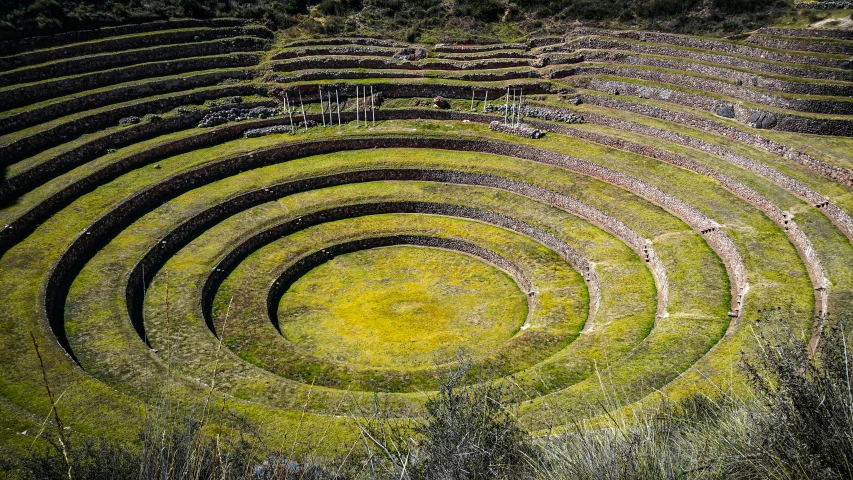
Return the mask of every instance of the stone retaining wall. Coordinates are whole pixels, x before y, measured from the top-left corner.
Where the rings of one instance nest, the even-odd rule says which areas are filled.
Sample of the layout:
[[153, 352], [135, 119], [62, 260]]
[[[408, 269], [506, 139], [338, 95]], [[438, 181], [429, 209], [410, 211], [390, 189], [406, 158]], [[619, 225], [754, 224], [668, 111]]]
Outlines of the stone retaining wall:
[[[421, 213], [472, 219], [509, 229], [534, 240], [554, 251], [580, 273], [588, 289], [590, 300], [587, 322], [591, 324], [600, 305], [600, 285], [592, 264], [572, 247], [553, 235], [535, 226], [508, 216], [480, 209], [449, 204], [411, 201], [407, 202], [378, 202], [340, 206], [306, 214], [263, 230], [243, 241], [228, 252], [209, 274], [202, 289], [201, 301], [202, 315], [209, 327], [213, 330], [211, 311], [214, 296], [222, 282], [244, 259], [258, 249], [275, 240], [312, 226], [332, 221], [368, 215], [395, 213]], [[171, 256], [199, 234], [227, 217], [257, 205], [299, 192], [339, 185], [375, 181], [428, 181], [499, 188], [502, 181], [500, 177], [453, 171], [414, 169], [383, 169], [341, 173], [274, 185], [240, 195], [189, 219], [167, 235], [160, 244], [165, 246], [151, 249], [130, 274], [127, 289], [127, 298], [141, 299], [153, 276]], [[143, 330], [141, 303], [129, 302], [129, 311], [138, 331]], [[517, 280], [528, 294], [532, 290], [530, 280]]]
[[688, 113], [672, 111], [650, 105], [635, 102], [625, 99], [595, 95], [583, 95], [583, 99], [587, 103], [620, 110], [624, 110], [684, 125], [717, 134], [731, 139], [769, 152], [798, 164], [814, 172], [836, 181], [853, 190], [853, 172], [848, 170], [819, 160], [795, 149], [778, 143], [754, 133], [748, 132]]
[[7, 72], [0, 72], [0, 87], [22, 83], [34, 82], [51, 78], [72, 75], [141, 63], [200, 56], [219, 55], [235, 52], [249, 52], [263, 50], [267, 47], [267, 40], [254, 37], [237, 37], [233, 38], [188, 44], [169, 45], [136, 50], [69, 59]]
[[41, 151], [66, 142], [70, 138], [116, 125], [121, 118], [132, 116], [143, 116], [147, 114], [166, 112], [182, 105], [197, 104], [209, 100], [229, 96], [257, 94], [257, 87], [250, 84], [238, 84], [214, 87], [176, 94], [162, 98], [151, 99], [79, 117], [19, 139], [0, 147], [0, 157], [6, 166]]
[[[748, 288], [743, 261], [736, 247], [717, 225], [696, 209], [683, 201], [629, 175], [589, 162], [536, 148], [499, 142], [427, 138], [375, 138], [371, 139], [337, 139], [329, 141], [286, 146], [286, 151], [274, 156], [275, 149], [257, 151], [238, 158], [227, 159], [184, 172], [150, 188], [139, 192], [90, 226], [86, 233], [82, 233], [56, 264], [47, 286], [46, 312], [61, 344], [67, 347], [67, 340], [63, 343], [64, 336], [61, 304], [72, 279], [105, 238], [115, 234], [128, 217], [133, 217], [173, 196], [242, 170], [280, 162], [298, 156], [326, 153], [342, 149], [367, 148], [435, 148], [490, 153], [528, 159], [568, 169], [621, 187], [647, 199], [671, 212], [702, 233], [709, 245], [722, 259], [730, 278], [733, 291], [732, 307], [736, 316], [740, 314], [743, 298]], [[0, 237], [6, 238], [8, 229], [0, 231]]]
[[531, 126], [531, 125], [525, 123], [515, 124], [509, 124], [496, 120], [489, 123], [489, 129], [491, 130], [514, 135], [519, 136], [524, 138], [535, 139], [541, 138], [545, 135], [545, 131]]
[[527, 46], [525, 44], [517, 43], [504, 43], [468, 45], [461, 45], [440, 43], [435, 45], [431, 51], [449, 53], [476, 53], [495, 50], [526, 50]]
[[423, 72], [403, 70], [385, 70], [363, 71], [343, 69], [323, 70], [301, 71], [284, 76], [278, 76], [275, 82], [286, 83], [319, 80], [375, 79], [410, 78], [437, 78], [476, 82], [492, 82], [521, 79], [542, 78], [542, 74], [535, 70], [513, 71], [494, 71], [465, 73], [464, 71], [453, 72], [449, 71], [446, 75], [427, 77]]
[[[678, 87], [710, 92], [717, 95], [723, 95], [744, 101], [774, 108], [810, 113], [833, 115], [848, 115], [853, 114], [853, 101], [837, 99], [804, 99], [784, 97], [757, 90], [720, 80], [716, 80], [687, 74], [665, 72], [637, 68], [596, 65], [581, 65], [573, 67], [566, 68], [552, 74], [552, 78], [565, 78], [576, 75], [615, 76], [671, 85]], [[714, 103], [720, 103], [719, 99], [707, 98]], [[683, 94], [696, 96], [698, 94], [683, 92]], [[657, 87], [649, 86], [650, 90]], [[674, 92], [680, 92], [674, 88]]]
[[274, 72], [287, 72], [300, 70], [323, 69], [356, 69], [360, 68], [375, 69], [395, 69], [425, 71], [434, 70], [480, 70], [534, 66], [531, 61], [524, 59], [509, 59], [470, 61], [465, 62], [446, 60], [412, 62], [381, 58], [343, 57], [319, 57], [299, 58], [271, 63]]
[[[751, 123], [758, 114], [771, 114], [776, 123], [769, 127], [775, 130], [823, 135], [842, 136], [853, 136], [853, 120], [826, 118], [815, 118], [782, 113], [776, 111], [768, 112], [734, 103], [731, 106], [738, 121], [745, 124]], [[624, 95], [667, 102], [692, 108], [710, 111], [721, 101], [704, 96], [660, 87], [654, 87], [628, 82], [592, 78], [586, 83], [585, 88], [605, 93]], [[588, 98], [584, 95], [584, 102]]]
[[26, 37], [0, 41], [0, 50], [10, 55], [29, 50], [50, 48], [72, 43], [83, 42], [116, 36], [132, 35], [149, 32], [188, 28], [217, 27], [232, 27], [245, 25], [249, 22], [243, 19], [227, 18], [220, 19], [185, 19], [151, 22], [94, 29], [74, 31], [45, 36]]
[[[463, 105], [467, 110], [470, 106], [472, 87], [467, 85], [431, 83], [378, 83], [372, 87], [376, 93], [382, 93], [383, 97], [390, 98], [434, 97], [439, 96], [444, 98], [467, 99], [469, 103]], [[524, 82], [515, 84], [512, 88], [523, 89], [525, 95], [530, 94], [542, 94], [551, 93], [551, 84], [543, 83]], [[317, 101], [317, 85], [298, 85], [285, 88], [292, 96], [294, 92], [301, 92], [305, 101]], [[324, 90], [328, 88], [338, 91], [341, 101], [355, 97], [355, 85], [344, 83], [330, 85], [323, 85]], [[476, 88], [476, 94], [478, 98], [485, 95], [487, 90], [489, 99], [502, 98], [506, 91], [506, 87], [501, 85]], [[273, 94], [276, 98], [280, 98], [284, 95], [284, 91], [278, 91]], [[381, 111], [376, 110], [378, 119]]]
[[829, 29], [819, 29], [813, 28], [803, 29], [785, 28], [763, 27], [758, 30], [758, 34], [796, 37], [819, 38], [831, 38], [845, 40], [853, 40], [853, 30]]
[[430, 58], [439, 58], [451, 60], [465, 61], [507, 58], [514, 58], [537, 59], [538, 55], [530, 53], [518, 51], [499, 51], [492, 51], [472, 53], [444, 53], [440, 52], [432, 54]]
[[[627, 175], [588, 162], [535, 148], [492, 142], [427, 138], [380, 138], [376, 139], [344, 139], [284, 146], [288, 149], [274, 158], [269, 155], [277, 149], [255, 152], [242, 156], [224, 160], [182, 173], [136, 194], [94, 223], [79, 236], [55, 265], [46, 288], [45, 308], [49, 321], [61, 345], [67, 349], [68, 345], [64, 334], [62, 305], [70, 283], [91, 255], [95, 254], [99, 245], [114, 234], [130, 218], [134, 218], [145, 210], [160, 204], [166, 199], [201, 185], [246, 169], [284, 161], [289, 158], [355, 148], [441, 148], [453, 150], [478, 151], [519, 157], [563, 167], [613, 183], [651, 200], [668, 210], [682, 214], [680, 218], [696, 228], [711, 226], [711, 230], [703, 229], [703, 233], [710, 246], [720, 255], [730, 275], [734, 291], [733, 308], [738, 312], [746, 290], [745, 273], [738, 251], [724, 233], [714, 230], [714, 224], [702, 214], [682, 201]], [[5, 245], [15, 234], [13, 229], [0, 230], [0, 239]]]
[[0, 127], [0, 135], [35, 125], [78, 112], [126, 102], [136, 99], [180, 91], [213, 86], [227, 79], [247, 80], [252, 77], [251, 72], [244, 70], [222, 70], [195, 75], [153, 81], [91, 93], [52, 103], [28, 110], [6, 117]]
[[838, 1], [820, 0], [822, 1], [806, 2], [794, 2], [794, 8], [803, 9], [834, 10], [839, 9], [853, 9], [853, 1]]
[[645, 42], [664, 44], [734, 55], [759, 58], [770, 61], [797, 64], [814, 65], [831, 68], [843, 68], [844, 60], [789, 53], [779, 52], [732, 42], [660, 32], [638, 31], [616, 31], [602, 30], [582, 27], [573, 30], [571, 35], [580, 36], [594, 36], [613, 37]]
[[782, 80], [774, 77], [758, 75], [754, 73], [726, 67], [675, 59], [665, 59], [621, 52], [607, 51], [585, 51], [578, 59], [587, 62], [603, 62], [625, 64], [677, 70], [730, 80], [736, 84], [787, 93], [810, 95], [842, 96], [853, 97], [853, 84], [844, 84]]
[[546, 36], [542, 37], [532, 38], [527, 41], [527, 48], [530, 49], [535, 48], [561, 43], [565, 41], [564, 36]]
[[261, 53], [232, 53], [230, 54], [189, 58], [159, 62], [146, 63], [109, 70], [59, 78], [0, 90], [0, 109], [8, 110], [48, 99], [89, 90], [94, 90], [115, 84], [198, 71], [216, 69], [231, 69], [241, 67], [249, 67], [257, 65], [261, 57]]
[[9, 57], [0, 58], [0, 70], [8, 70], [41, 63], [83, 56], [89, 56], [104, 53], [172, 44], [180, 44], [236, 37], [257, 37], [271, 39], [274, 35], [267, 28], [258, 26], [244, 27], [204, 28], [197, 29], [159, 32], [136, 36], [112, 38], [100, 41], [59, 47], [51, 49], [24, 53]]
[[[393, 246], [406, 245], [437, 248], [454, 251], [476, 257], [508, 274], [528, 299], [528, 316], [534, 309], [536, 295], [531, 295], [532, 284], [522, 270], [514, 263], [493, 251], [470, 242], [451, 238], [421, 235], [390, 235], [388, 236], [374, 236], [326, 246], [322, 250], [311, 253], [297, 260], [276, 278], [267, 294], [267, 303], [268, 316], [273, 325], [279, 330], [278, 308], [283, 296], [293, 283], [312, 270], [338, 256], [363, 250]], [[426, 210], [428, 214], [442, 214], [438, 211]]]
[[792, 38], [782, 38], [757, 34], [759, 35], [751, 35], [746, 41], [747, 43], [773, 49], [802, 51], [820, 53], [832, 54], [853, 55], [853, 44], [818, 40], [814, 41], [804, 40], [799, 40]]
[[[729, 191], [762, 212], [784, 231], [797, 250], [808, 272], [815, 291], [825, 291], [830, 283], [826, 277], [820, 261], [809, 238], [798, 226], [791, 215], [784, 212], [760, 193], [730, 177], [685, 157], [662, 150], [647, 144], [642, 144], [568, 126], [553, 126], [552, 131], [561, 134], [590, 141], [621, 150], [653, 158], [713, 179]], [[816, 311], [823, 315], [827, 310], [827, 297], [816, 295]]]
[[401, 48], [409, 45], [392, 40], [367, 37], [347, 37], [345, 38], [325, 38], [300, 40], [288, 43], [284, 46], [285, 48], [296, 47], [303, 47], [329, 45], [351, 45], [378, 46], [392, 47]]
[[291, 48], [279, 51], [272, 56], [270, 60], [279, 60], [299, 58], [314, 56], [362, 56], [385, 57], [393, 57], [399, 49], [395, 48], [381, 47], [375, 47], [363, 45], [343, 45], [339, 46], [325, 46], [307, 47]]
[[640, 54], [665, 56], [683, 58], [699, 62], [704, 62], [730, 66], [754, 72], [761, 72], [785, 76], [842, 81], [853, 81], [853, 72], [834, 69], [813, 68], [764, 62], [758, 59], [751, 59], [710, 52], [702, 52], [669, 46], [637, 43], [615, 39], [596, 37], [583, 37], [548, 49], [550, 51], [572, 51], [584, 49], [622, 50]]
[[[144, 328], [141, 321], [141, 303], [142, 293], [153, 275], [167, 258], [206, 228], [242, 209], [299, 191], [346, 183], [381, 180], [412, 180], [445, 181], [452, 183], [461, 183], [458, 175], [479, 175], [455, 172], [404, 169], [390, 170], [360, 171], [306, 179], [254, 191], [232, 198], [225, 203], [206, 210], [180, 225], [167, 236], [138, 263], [131, 275], [127, 287], [128, 307], [132, 319], [140, 319], [133, 322], [144, 339]], [[498, 214], [462, 207], [412, 203], [414, 212], [423, 211], [433, 213], [468, 217], [514, 229], [520, 233], [555, 245], [559, 254], [577, 268], [590, 287], [591, 309], [597, 309], [600, 296], [597, 278], [589, 263], [572, 248], [555, 237], [535, 227]], [[101, 219], [105, 225], [120, 220], [116, 218], [107, 221], [107, 216], [130, 215], [131, 207], [122, 209], [122, 205], [141, 202], [150, 207], [156, 203], [151, 195], [128, 200]], [[102, 225], [98, 227], [91, 227], [77, 238], [75, 245], [81, 245], [76, 250], [73, 246], [63, 257], [64, 261], [72, 251], [76, 252], [86, 244], [97, 247], [92, 236], [104, 232]], [[349, 213], [365, 214], [386, 213], [407, 210], [391, 204], [374, 203], [364, 205], [361, 211]], [[148, 190], [175, 182], [171, 178]], [[228, 255], [240, 254], [245, 248], [237, 248]], [[56, 305], [58, 301], [54, 297], [47, 304]], [[328, 221], [328, 214], [323, 214], [319, 220]], [[221, 269], [217, 269], [211, 277], [215, 279]], [[61, 322], [52, 321], [51, 326], [60, 326]], [[55, 328], [61, 344], [63, 339]], [[176, 194], [176, 190], [170, 189], [168, 193]], [[112, 227], [120, 227], [119, 222]], [[209, 277], [207, 284], [212, 283]]]
[[[184, 115], [167, 116], [156, 122], [146, 121], [128, 128], [120, 129], [62, 153], [32, 168], [4, 180], [0, 187], [0, 200], [7, 201], [43, 184], [54, 177], [105, 154], [110, 150], [133, 144], [150, 138], [193, 127], [204, 113], [201, 109]], [[117, 162], [111, 168], [124, 174], [127, 168], [145, 165], [162, 154], [168, 155], [173, 150], [156, 147]], [[106, 178], [99, 175], [94, 179], [85, 178], [65, 188], [77, 187], [67, 192], [63, 199], [74, 198], [80, 194], [77, 189], [82, 186], [97, 185]], [[52, 207], [39, 214], [39, 219], [45, 220], [57, 211], [53, 206], [66, 204], [52, 197], [45, 201]], [[39, 204], [34, 210], [40, 210], [43, 204]]]

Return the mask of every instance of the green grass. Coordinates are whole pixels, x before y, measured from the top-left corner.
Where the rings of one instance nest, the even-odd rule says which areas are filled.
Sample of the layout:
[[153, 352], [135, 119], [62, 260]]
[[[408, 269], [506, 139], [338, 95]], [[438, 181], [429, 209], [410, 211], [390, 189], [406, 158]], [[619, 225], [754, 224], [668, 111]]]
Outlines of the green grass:
[[[5, 357], [0, 382], [0, 443], [24, 446], [49, 408], [27, 334], [33, 331], [43, 351], [52, 388], [64, 394], [58, 409], [75, 432], [133, 440], [132, 422], [168, 383], [175, 404], [191, 407], [208, 394], [216, 371], [215, 403], [222, 413], [263, 425], [263, 439], [331, 454], [354, 439], [346, 409], [373, 401], [373, 392], [384, 391], [393, 415], [407, 418], [423, 405], [424, 392], [436, 387], [436, 366], [452, 363], [458, 349], [470, 350], [497, 381], [513, 385], [529, 400], [520, 404], [521, 419], [537, 430], [602, 415], [600, 404], [628, 408], [653, 404], [662, 396], [676, 400], [696, 392], [745, 394], [742, 378], [731, 375], [733, 362], [756, 349], [752, 333], [763, 310], [781, 308], [798, 313], [785, 325], [807, 337], [812, 325], [813, 291], [801, 259], [781, 228], [710, 178], [646, 157], [551, 133], [536, 141], [497, 133], [480, 124], [415, 120], [381, 122], [372, 128], [339, 127], [229, 141], [144, 165], [76, 199], [0, 259], [0, 349]], [[44, 286], [53, 263], [85, 227], [133, 194], [173, 175], [232, 156], [302, 140], [348, 137], [422, 136], [502, 140], [567, 154], [624, 172], [682, 199], [722, 226], [745, 260], [750, 287], [740, 324], [730, 324], [730, 286], [723, 263], [700, 235], [659, 206], [612, 185], [544, 163], [468, 152], [377, 148], [320, 155], [248, 170], [179, 195], [141, 216], [104, 245], [75, 278], [65, 305], [68, 337], [84, 369], [72, 365], [52, 339], [42, 314]], [[140, 341], [129, 321], [124, 296], [128, 274], [147, 251], [180, 222], [234, 196], [272, 184], [329, 174], [378, 168], [424, 168], [488, 174], [519, 180], [579, 199], [620, 220], [648, 240], [666, 268], [669, 284], [667, 315], [656, 319], [656, 286], [642, 256], [589, 221], [517, 193], [480, 186], [423, 182], [368, 182], [299, 193], [244, 210], [210, 228], [184, 246], [154, 276], [144, 302], [146, 332], [153, 350]], [[519, 233], [470, 219], [422, 214], [371, 215], [325, 223], [273, 241], [252, 253], [225, 279], [214, 299], [214, 315], [223, 344], [205, 326], [198, 300], [201, 287], [214, 265], [237, 245], [263, 229], [298, 216], [340, 206], [411, 199], [489, 210], [534, 225], [570, 245], [593, 264], [601, 286], [601, 304], [596, 316], [588, 319], [589, 294], [580, 274], [550, 249]], [[853, 307], [852, 245], [818, 210], [767, 180], [701, 151], [613, 129], [583, 123], [576, 128], [642, 143], [682, 155], [744, 183], [795, 218], [812, 243], [830, 279], [830, 311], [843, 313]], [[531, 303], [507, 274], [471, 256], [433, 248], [391, 247], [345, 254], [312, 270], [293, 285], [280, 302], [281, 335], [266, 317], [266, 293], [272, 281], [289, 265], [305, 255], [344, 241], [394, 234], [417, 234], [471, 242], [513, 261], [539, 292]], [[610, 115], [694, 136], [766, 163], [803, 182], [849, 211], [853, 205], [850, 191], [791, 162], [713, 134], [624, 112], [581, 104], [575, 110]], [[63, 187], [138, 152], [211, 131], [190, 129], [150, 138], [102, 156], [37, 187], [0, 212], [0, 224], [12, 221]], [[839, 166], [853, 167], [851, 140], [762, 131], [762, 135]], [[347, 81], [352, 84], [472, 85], [445, 71], [423, 71], [424, 78]], [[72, 147], [119, 129], [114, 127], [63, 144], [11, 165], [6, 174], [19, 174]], [[59, 124], [117, 107], [113, 105], [47, 122], [0, 138], [0, 142], [13, 141]], [[631, 98], [636, 101], [702, 116], [747, 131], [742, 125], [671, 104]], [[478, 87], [536, 82], [557, 89], [565, 82], [522, 80], [478, 83]], [[287, 87], [312, 88], [339, 80], [288, 82]], [[412, 99], [388, 99], [382, 108], [410, 108]], [[468, 112], [470, 101], [453, 99], [453, 108]], [[464, 72], [468, 74], [530, 70], [516, 68]], [[149, 78], [83, 93], [146, 83]], [[515, 40], [514, 26], [495, 35]], [[683, 91], [727, 100], [712, 92]], [[41, 102], [40, 107], [78, 94]], [[305, 433], [293, 439], [296, 425]], [[682, 71], [626, 66], [643, 70]]]
[[[109, 271], [112, 269], [108, 268], [104, 267], [105, 268], [97, 268], [96, 271]], [[412, 158], [412, 155], [410, 155], [409, 154], [408, 158], [413, 161], [418, 159]], [[710, 299], [721, 294], [716, 294], [718, 295], [709, 295]], [[112, 255], [108, 253], [104, 255], [108, 257]], [[147, 238], [145, 237], [138, 237], [141, 239]], [[204, 155], [204, 152], [201, 152], [202, 155]], [[412, 122], [416, 124], [419, 122]], [[369, 152], [365, 152], [365, 154], [367, 153]], [[166, 165], [164, 165], [165, 169]], [[652, 310], [653, 312], [653, 308], [652, 306]], [[124, 248], [121, 249], [124, 250]], [[203, 198], [205, 197], [200, 197]]]
[[[138, 80], [122, 83], [113, 84], [109, 86], [96, 89], [79, 92], [62, 97], [53, 98], [29, 105], [0, 113], [0, 118], [2, 118], [33, 109], [38, 108], [84, 96], [105, 92], [116, 89], [134, 86], [139, 86], [154, 82], [172, 79], [188, 79], [197, 76], [211, 73], [219, 71], [238, 73], [244, 70], [250, 70], [255, 67], [226, 67], [228, 68], [193, 71], [170, 76], [158, 77], [149, 77], [142, 80]], [[224, 57], [230, 55], [222, 55]]]
[[[606, 63], [582, 62], [571, 66], [573, 67], [608, 65], [617, 70], [623, 70], [628, 72], [635, 71], [641, 72], [646, 71], [685, 76], [711, 80], [730, 84], [734, 87], [740, 87], [734, 80], [675, 69], [641, 65], [619, 64], [614, 66]], [[848, 102], [853, 101], [849, 97], [839, 96], [798, 94], [791, 94], [774, 90], [770, 90], [762, 88], [749, 86], [742, 89], [764, 93], [768, 96], [777, 97], [782, 99], [795, 100], [801, 99], [806, 100], [823, 100], [841, 102]], [[673, 85], [668, 83], [657, 83], [626, 75], [623, 77], [618, 73], [611, 76], [600, 76], [601, 78], [624, 79], [629, 82], [665, 85]], [[804, 113], [797, 110], [789, 110], [790, 113], [795, 114]], [[713, 93], [702, 91], [706, 96], [714, 96]], [[782, 111], [786, 109], [777, 109], [777, 111]], [[685, 91], [692, 91], [688, 89], [682, 89]], [[692, 90], [694, 92], [699, 92], [699, 90]], [[681, 90], [681, 88], [675, 88]]]
[[281, 299], [279, 322], [284, 338], [313, 355], [331, 360], [376, 367], [414, 367], [452, 362], [457, 350], [464, 349], [480, 354], [499, 347], [519, 330], [527, 315], [527, 297], [507, 275], [470, 256], [443, 250], [401, 246], [376, 249], [344, 255], [316, 268], [298, 280]]
[[[377, 234], [412, 233], [459, 239], [478, 244], [516, 262], [539, 292], [531, 308], [528, 329], [518, 331], [527, 313], [526, 302], [520, 318], [512, 303], [505, 307], [506, 321], [515, 326], [512, 333], [500, 347], [488, 348], [488, 336], [468, 346], [469, 350], [498, 373], [536, 363], [571, 342], [584, 324], [587, 298], [579, 278], [564, 261], [541, 245], [502, 229], [462, 220], [410, 214], [371, 216], [334, 222], [294, 234], [265, 246], [248, 258], [224, 285], [219, 297], [218, 318], [222, 318], [230, 298], [243, 299], [240, 311], [234, 313], [233, 320], [239, 325], [231, 336], [241, 356], [282, 376], [341, 388], [347, 385], [354, 389], [411, 390], [413, 384], [422, 389], [434, 387], [435, 363], [439, 357], [398, 368], [319, 358], [289, 339], [284, 325], [285, 341], [274, 334], [265, 313], [265, 299], [255, 294], [271, 282], [279, 270], [304, 254], [344, 240], [363, 238]], [[335, 198], [337, 191], [355, 190], [363, 195], [381, 189], [386, 197], [397, 189], [413, 190], [406, 185], [377, 183], [324, 190], [315, 194]], [[334, 277], [323, 290], [330, 293], [350, 288], [346, 278]], [[365, 273], [378, 281], [385, 281], [381, 270]], [[463, 303], [452, 303], [460, 315], [466, 315]], [[444, 352], [444, 361], [452, 361], [454, 348]], [[316, 379], [308, 380], [305, 372], [319, 372]], [[533, 340], [545, 340], [532, 352]], [[424, 192], [436, 188], [431, 185], [419, 185]], [[315, 195], [299, 194], [294, 200], [304, 202], [303, 197]], [[484, 297], [479, 304], [486, 308], [489, 297]], [[455, 188], [462, 198], [467, 188]], [[397, 263], [397, 268], [417, 266]], [[412, 294], [421, 289], [411, 284]], [[284, 311], [287, 294], [279, 310]], [[440, 325], [440, 318], [428, 320]], [[380, 317], [372, 316], [371, 321], [381, 321]], [[502, 357], [511, 359], [510, 365]]]
[[[618, 41], [634, 44], [655, 46], [700, 53], [704, 53], [724, 56], [738, 58], [750, 61], [775, 65], [818, 70], [841, 70], [805, 63], [790, 63], [768, 60], [761, 58], [741, 55], [737, 54], [677, 45], [651, 42], [643, 42], [636, 40], [621, 38]], [[816, 56], [831, 58], [843, 59], [843, 56], [835, 55], [828, 55], [814, 54]], [[784, 53], [801, 54], [805, 58], [813, 54], [803, 52], [789, 52], [785, 51]], [[711, 39], [715, 41], [721, 39]]]
[[[651, 87], [659, 89], [667, 89], [703, 97], [720, 100], [741, 105], [747, 108], [778, 113], [785, 115], [798, 116], [814, 119], [831, 120], [850, 120], [850, 115], [830, 114], [824, 114], [790, 110], [765, 105], [757, 104], [721, 94], [703, 91], [668, 83], [662, 83], [636, 79], [632, 78], [606, 75], [597, 75], [593, 76], [581, 76], [569, 77], [565, 80], [582, 88], [584, 83], [589, 80], [604, 80]], [[675, 101], [670, 103], [678, 105]]]
[[[667, 56], [633, 52], [625, 50], [618, 50], [620, 54], [636, 57], [671, 61], [702, 65], [750, 74], [755, 72], [745, 68], [707, 61], [683, 58], [684, 57], [671, 57]], [[777, 74], [761, 72], [761, 76], [789, 82], [800, 83], [821, 83], [846, 85], [850, 85], [851, 82], [823, 79], [818, 79], [786, 76]], [[579, 49], [574, 52], [564, 54], [571, 55], [584, 52], [607, 52], [613, 50], [583, 49]], [[756, 61], [761, 61], [761, 59], [752, 59]], [[808, 68], [807, 65], [802, 68]]]

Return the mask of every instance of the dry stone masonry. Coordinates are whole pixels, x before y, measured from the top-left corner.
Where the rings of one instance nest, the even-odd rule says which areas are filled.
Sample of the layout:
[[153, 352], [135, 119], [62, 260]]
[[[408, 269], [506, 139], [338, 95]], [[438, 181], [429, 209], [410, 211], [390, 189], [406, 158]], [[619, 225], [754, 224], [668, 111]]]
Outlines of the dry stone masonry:
[[[159, 378], [164, 366], [161, 297], [166, 276], [182, 285], [170, 292], [183, 340], [174, 373], [188, 396], [202, 391], [197, 352], [214, 351], [222, 334], [220, 305], [225, 288], [242, 296], [233, 336], [223, 336], [222, 393], [250, 401], [260, 414], [288, 418], [299, 409], [337, 425], [329, 405], [339, 405], [346, 385], [351, 399], [368, 401], [381, 388], [402, 417], [413, 407], [410, 392], [434, 388], [433, 365], [401, 369], [356, 365], [319, 357], [281, 334], [279, 312], [286, 290], [305, 273], [337, 255], [398, 244], [448, 249], [479, 258], [506, 273], [528, 297], [528, 317], [521, 329], [481, 359], [494, 367], [496, 378], [512, 374], [525, 393], [548, 395], [582, 419], [598, 411], [588, 392], [598, 391], [594, 372], [632, 380], [637, 399], [686, 387], [688, 368], [716, 378], [729, 378], [721, 352], [739, 351], [763, 309], [792, 308], [814, 314], [808, 346], [814, 352], [826, 320], [852, 305], [849, 269], [840, 258], [853, 255], [853, 218], [849, 211], [853, 172], [838, 153], [848, 141], [825, 136], [853, 136], [853, 33], [841, 30], [763, 28], [737, 41], [653, 32], [579, 28], [518, 43], [420, 45], [364, 36], [305, 39], [278, 46], [267, 28], [240, 19], [155, 22], [0, 42], [0, 108], [4, 113], [0, 128], [0, 280], [38, 286], [0, 295], [20, 317], [0, 338], [11, 345], [31, 331], [48, 356], [76, 384], [102, 382], [105, 401], [123, 405], [111, 392], [144, 392], [142, 378]], [[405, 226], [429, 215], [433, 221], [503, 229], [543, 252], [547, 265], [468, 232]], [[561, 274], [573, 279], [574, 322], [536, 323], [566, 301], [568, 288], [549, 289], [547, 282]], [[524, 408], [535, 426], [547, 425], [548, 415], [535, 400]], [[29, 355], [4, 359], [19, 372], [38, 371]], [[273, 262], [263, 255], [292, 236], [302, 238]], [[23, 375], [8, 386], [23, 391], [42, 380]], [[265, 346], [257, 362], [246, 362], [248, 344]], [[337, 222], [351, 222], [365, 230], [350, 233]], [[35, 415], [30, 405], [15, 400], [14, 408]], [[69, 413], [81, 407], [78, 397], [68, 400]], [[324, 372], [312, 386], [305, 372]], [[384, 230], [388, 217], [406, 220]], [[250, 315], [260, 328], [244, 329]], [[101, 335], [116, 342], [88, 342]]]

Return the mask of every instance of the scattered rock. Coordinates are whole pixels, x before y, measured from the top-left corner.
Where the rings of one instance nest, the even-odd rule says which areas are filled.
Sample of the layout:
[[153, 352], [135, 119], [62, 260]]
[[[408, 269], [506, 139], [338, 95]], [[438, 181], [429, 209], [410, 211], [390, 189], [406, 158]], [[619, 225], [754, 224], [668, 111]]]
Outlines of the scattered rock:
[[735, 118], [734, 106], [730, 104], [721, 103], [713, 106], [712, 109], [712, 113], [725, 118]]
[[199, 128], [210, 127], [223, 124], [228, 122], [243, 121], [258, 118], [262, 119], [280, 114], [280, 111], [275, 107], [268, 107], [261, 106], [248, 109], [241, 109], [233, 108], [211, 112], [204, 116], [198, 125]]
[[127, 126], [140, 123], [141, 122], [141, 118], [136, 116], [131, 116], [120, 119], [119, 124], [121, 126]]
[[567, 102], [572, 105], [579, 105], [583, 104], [583, 101], [579, 94], [578, 95], [567, 98]]
[[441, 96], [435, 96], [433, 99], [433, 105], [438, 108], [445, 109], [450, 107], [449, 103]]
[[274, 126], [266, 127], [246, 130], [244, 133], [244, 137], [249, 138], [254, 138], [268, 135], [272, 134], [285, 133], [290, 133], [291, 129], [290, 125], [276, 125]]
[[374, 107], [378, 107], [382, 104], [383, 100], [383, 96], [381, 92], [377, 92], [372, 95], [372, 104]]
[[489, 129], [495, 131], [512, 134], [526, 138], [537, 139], [544, 136], [545, 132], [539, 129], [523, 123], [515, 125], [506, 124], [498, 120], [490, 122]]
[[[556, 121], [571, 124], [578, 124], [585, 123], [584, 118], [568, 110], [559, 108], [540, 106], [524, 104], [519, 111], [520, 117], [531, 117], [551, 121]], [[505, 105], [493, 105], [486, 106], [486, 112], [498, 112], [503, 114], [505, 109]], [[512, 106], [509, 106], [509, 116], [514, 113]]]

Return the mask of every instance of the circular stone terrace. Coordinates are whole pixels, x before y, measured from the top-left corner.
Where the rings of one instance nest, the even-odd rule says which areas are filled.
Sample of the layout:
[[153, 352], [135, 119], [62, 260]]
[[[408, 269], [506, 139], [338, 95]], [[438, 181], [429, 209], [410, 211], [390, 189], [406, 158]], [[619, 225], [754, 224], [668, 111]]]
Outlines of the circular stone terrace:
[[[853, 40], [819, 30], [760, 30], [740, 42], [658, 33], [577, 28], [561, 36], [490, 45], [411, 45], [380, 38], [291, 39], [239, 19], [150, 23], [0, 44], [0, 346], [0, 424], [11, 431], [36, 431], [49, 406], [32, 340], [38, 344], [54, 390], [65, 393], [58, 411], [74, 431], [132, 438], [126, 421], [167, 387], [178, 403], [190, 404], [210, 395], [223, 410], [264, 426], [276, 440], [299, 426], [301, 447], [349, 441], [354, 434], [345, 414], [383, 395], [393, 416], [405, 419], [419, 408], [441, 372], [467, 354], [489, 379], [510, 383], [528, 399], [518, 406], [523, 424], [541, 434], [565, 418], [594, 419], [605, 403], [617, 413], [696, 393], [743, 392], [744, 381], [731, 373], [734, 362], [757, 348], [753, 331], [769, 310], [785, 312], [768, 337], [796, 332], [814, 349], [827, 322], [853, 307], [853, 70], [849, 69]], [[408, 47], [423, 48], [426, 58], [404, 58]]]

